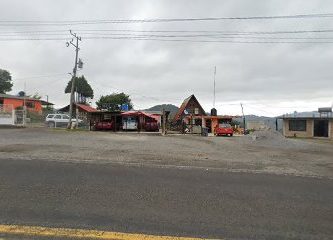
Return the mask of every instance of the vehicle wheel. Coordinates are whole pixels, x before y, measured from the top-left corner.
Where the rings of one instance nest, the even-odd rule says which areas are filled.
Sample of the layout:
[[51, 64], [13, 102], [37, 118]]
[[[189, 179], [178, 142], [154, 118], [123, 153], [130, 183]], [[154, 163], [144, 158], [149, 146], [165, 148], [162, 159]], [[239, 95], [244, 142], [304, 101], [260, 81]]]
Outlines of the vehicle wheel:
[[234, 134], [230, 134], [230, 137], [234, 136], [232, 135]]
[[50, 128], [54, 128], [55, 127], [55, 123], [53, 122], [48, 122], [48, 127]]

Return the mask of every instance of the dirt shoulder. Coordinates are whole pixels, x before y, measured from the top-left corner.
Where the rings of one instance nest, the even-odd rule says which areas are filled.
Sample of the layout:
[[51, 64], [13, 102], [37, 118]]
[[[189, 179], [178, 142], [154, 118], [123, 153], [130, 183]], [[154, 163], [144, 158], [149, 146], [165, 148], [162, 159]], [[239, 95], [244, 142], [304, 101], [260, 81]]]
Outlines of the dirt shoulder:
[[255, 136], [235, 137], [206, 137], [182, 135], [169, 135], [164, 137], [160, 136], [133, 133], [127, 134], [118, 134], [107, 132], [70, 132], [63, 130], [56, 130], [41, 128], [29, 128], [25, 129], [0, 129], [0, 159], [40, 159], [56, 161], [83, 161], [93, 163], [105, 163], [147, 165], [163, 167], [201, 168], [230, 171], [237, 171], [262, 172], [276, 174], [288, 174], [304, 176], [324, 177], [333, 178], [333, 141], [320, 140], [286, 139], [277, 132], [255, 132]]

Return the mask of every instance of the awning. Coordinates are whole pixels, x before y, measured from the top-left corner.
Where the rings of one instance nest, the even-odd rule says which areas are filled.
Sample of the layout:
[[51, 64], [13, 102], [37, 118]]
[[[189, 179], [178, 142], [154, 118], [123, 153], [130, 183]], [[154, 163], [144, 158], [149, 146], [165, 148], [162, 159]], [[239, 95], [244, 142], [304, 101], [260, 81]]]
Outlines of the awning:
[[159, 116], [155, 114], [151, 114], [141, 111], [127, 111], [129, 112], [124, 112], [120, 114], [123, 116], [144, 116], [155, 119], [157, 121], [159, 121]]

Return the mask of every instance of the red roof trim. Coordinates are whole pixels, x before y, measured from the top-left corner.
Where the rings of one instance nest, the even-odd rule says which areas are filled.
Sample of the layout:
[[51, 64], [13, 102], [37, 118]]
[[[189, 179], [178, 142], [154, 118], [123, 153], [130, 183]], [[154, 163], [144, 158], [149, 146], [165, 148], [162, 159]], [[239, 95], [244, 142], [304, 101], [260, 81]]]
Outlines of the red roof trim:
[[123, 116], [138, 116], [142, 115], [147, 117], [152, 118], [156, 120], [158, 120], [159, 116], [158, 118], [158, 114], [151, 114], [141, 111], [127, 111], [129, 112], [124, 112], [120, 114]]
[[76, 104], [78, 107], [87, 112], [94, 112], [98, 111], [98, 110], [90, 106], [82, 104]]

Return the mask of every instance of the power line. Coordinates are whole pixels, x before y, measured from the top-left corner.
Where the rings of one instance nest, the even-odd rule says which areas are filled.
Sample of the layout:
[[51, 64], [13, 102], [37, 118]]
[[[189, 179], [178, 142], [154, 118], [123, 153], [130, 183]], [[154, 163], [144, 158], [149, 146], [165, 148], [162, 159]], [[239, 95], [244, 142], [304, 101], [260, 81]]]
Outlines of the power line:
[[32, 76], [20, 78], [16, 78], [13, 80], [20, 80], [29, 79], [42, 78], [46, 78], [55, 76], [68, 75], [67, 73], [60, 73], [58, 74], [42, 75]]
[[[274, 34], [296, 34], [319, 33], [332, 33], [333, 29], [326, 29], [304, 30], [280, 31], [231, 31], [209, 30], [140, 30], [118, 29], [78, 29], [73, 31], [80, 33], [87, 33], [91, 32], [95, 34], [97, 32], [114, 32], [147, 33], [205, 33], [229, 35], [254, 35], [269, 34], [267, 35]], [[18, 34], [47, 34], [66, 33], [67, 35], [68, 30], [37, 30], [32, 31], [0, 31], [0, 35], [13, 34], [13, 35]]]
[[87, 20], [61, 20], [55, 21], [33, 20], [0, 20], [0, 26], [38, 26], [53, 25], [57, 26], [66, 25], [72, 26], [73, 25], [102, 24], [108, 24], [131, 23], [150, 23], [173, 22], [190, 22], [197, 21], [195, 22], [208, 21], [235, 20], [260, 20], [283, 19], [295, 19], [318, 18], [333, 18], [333, 13], [326, 13], [324, 14], [309, 14], [289, 15], [267, 16], [260, 16], [238, 17], [216, 17], [194, 18], [165, 18], [143, 19], [125, 19]]
[[[98, 36], [105, 36], [103, 37], [111, 36], [122, 37], [145, 38], [197, 38], [201, 38], [224, 39], [270, 39], [277, 40], [275, 39], [282, 40], [333, 40], [333, 36], [331, 37], [276, 37], [248, 36], [229, 35], [217, 34], [195, 34], [187, 35], [189, 34], [181, 35], [164, 35], [158, 34], [160, 35], [153, 34], [149, 35], [145, 34], [137, 35], [139, 34], [119, 33], [103, 33], [87, 32], [80, 35], [84, 38], [87, 37], [91, 37], [91, 35]], [[19, 38], [30, 37], [28, 36], [34, 37], [38, 36], [40, 38], [45, 38], [48, 36], [57, 36], [66, 35], [68, 34], [49, 33], [44, 34], [35, 34], [24, 36], [10, 34], [6, 35], [0, 34], [0, 39], [6, 39], [5, 37]]]
[[[95, 39], [106, 40], [138, 40], [149, 41], [172, 42], [181, 42], [214, 43], [233, 43], [256, 44], [270, 44], [285, 43], [290, 44], [294, 43], [307, 44], [315, 44], [319, 43], [326, 44], [333, 43], [333, 41], [250, 41], [228, 40], [207, 40], [185, 39], [158, 39], [154, 38], [136, 37], [116, 37], [102, 36], [99, 36], [95, 37], [84, 37], [85, 40], [91, 40]], [[0, 38], [0, 41], [45, 41], [66, 40], [69, 38], [49, 38], [41, 37], [39, 38]]]

